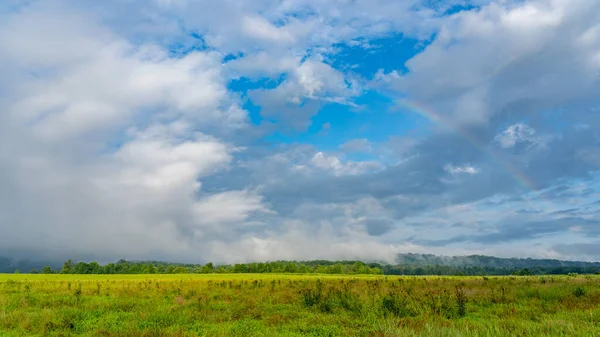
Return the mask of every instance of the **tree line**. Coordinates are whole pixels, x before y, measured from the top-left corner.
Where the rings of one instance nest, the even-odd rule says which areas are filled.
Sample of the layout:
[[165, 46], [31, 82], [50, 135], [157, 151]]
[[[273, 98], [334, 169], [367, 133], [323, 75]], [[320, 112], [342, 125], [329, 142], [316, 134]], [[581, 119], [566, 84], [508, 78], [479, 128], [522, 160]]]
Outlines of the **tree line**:
[[342, 261], [338, 262], [322, 261], [309, 261], [305, 262], [291, 261], [257, 262], [253, 263], [235, 264], [215, 265], [210, 262], [206, 264], [178, 264], [155, 261], [132, 261], [120, 260], [116, 263], [110, 263], [102, 265], [97, 262], [75, 262], [70, 259], [65, 262], [60, 270], [55, 270], [48, 266], [42, 268], [42, 273], [79, 274], [177, 274], [198, 273], [202, 274], [215, 273], [294, 273], [309, 274], [313, 273], [326, 274], [383, 274], [379, 265], [367, 264], [360, 261]]
[[77, 262], [70, 259], [61, 264], [48, 264], [42, 268], [30, 266], [37, 266], [33, 262], [27, 261], [16, 264], [12, 260], [0, 257], [0, 273], [24, 272], [31, 273], [96, 274], [173, 274], [196, 273], [296, 273], [309, 274], [313, 273], [326, 274], [374, 274], [397, 275], [454, 275], [458, 276], [509, 275], [552, 275], [577, 273], [582, 274], [600, 274], [600, 262], [590, 262], [525, 259], [508, 259], [477, 255], [456, 257], [448, 257], [420, 254], [404, 254], [398, 256], [396, 264], [367, 263], [359, 261], [334, 261], [324, 260], [302, 261], [281, 261], [215, 265], [211, 263], [203, 264], [194, 264], [172, 263], [157, 261], [134, 261], [120, 260], [115, 263], [110, 263], [102, 265], [97, 262]]

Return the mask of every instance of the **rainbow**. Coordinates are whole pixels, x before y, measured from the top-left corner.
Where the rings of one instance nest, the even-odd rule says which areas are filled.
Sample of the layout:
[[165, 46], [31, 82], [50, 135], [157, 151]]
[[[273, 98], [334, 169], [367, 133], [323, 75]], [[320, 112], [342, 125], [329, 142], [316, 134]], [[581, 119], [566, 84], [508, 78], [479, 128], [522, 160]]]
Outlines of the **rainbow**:
[[491, 160], [499, 165], [506, 172], [515, 179], [515, 181], [525, 188], [531, 191], [536, 191], [537, 189], [536, 185], [532, 179], [522, 172], [509, 160], [501, 153], [493, 150], [481, 140], [467, 131], [461, 128], [454, 123], [446, 120], [441, 116], [430, 109], [414, 101], [402, 100], [397, 102], [399, 107], [404, 108], [425, 117], [432, 122], [447, 128], [464, 138], [468, 142], [488, 156]]

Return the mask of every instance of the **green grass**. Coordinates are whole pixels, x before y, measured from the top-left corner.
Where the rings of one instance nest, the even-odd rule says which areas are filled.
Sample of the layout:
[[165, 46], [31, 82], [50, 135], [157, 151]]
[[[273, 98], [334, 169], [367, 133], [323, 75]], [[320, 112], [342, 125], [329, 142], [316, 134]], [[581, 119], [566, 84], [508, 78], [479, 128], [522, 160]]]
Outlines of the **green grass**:
[[123, 275], [22, 275], [0, 275], [0, 336], [279, 336], [569, 336], [600, 336], [600, 276], [495, 277], [419, 277], [249, 274]]

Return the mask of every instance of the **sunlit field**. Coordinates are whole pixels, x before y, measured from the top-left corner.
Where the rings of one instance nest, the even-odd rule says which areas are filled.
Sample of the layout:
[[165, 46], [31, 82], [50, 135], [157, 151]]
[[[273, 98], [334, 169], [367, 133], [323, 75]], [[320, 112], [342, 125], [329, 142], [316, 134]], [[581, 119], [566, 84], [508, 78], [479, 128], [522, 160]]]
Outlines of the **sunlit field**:
[[253, 274], [171, 275], [21, 275], [0, 275], [0, 336], [67, 336], [72, 335], [95, 336], [331, 336], [600, 336], [600, 276], [498, 277], [411, 277]]

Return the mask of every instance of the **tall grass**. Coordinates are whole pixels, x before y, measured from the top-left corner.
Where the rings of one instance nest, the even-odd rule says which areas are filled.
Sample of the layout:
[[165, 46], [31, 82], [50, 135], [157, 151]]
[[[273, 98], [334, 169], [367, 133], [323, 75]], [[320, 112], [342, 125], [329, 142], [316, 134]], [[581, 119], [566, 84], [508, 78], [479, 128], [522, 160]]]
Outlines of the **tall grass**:
[[0, 336], [73, 336], [275, 336], [514, 336], [600, 336], [600, 278], [596, 276], [506, 277], [414, 277], [244, 274], [228, 275], [29, 275], [0, 275]]

